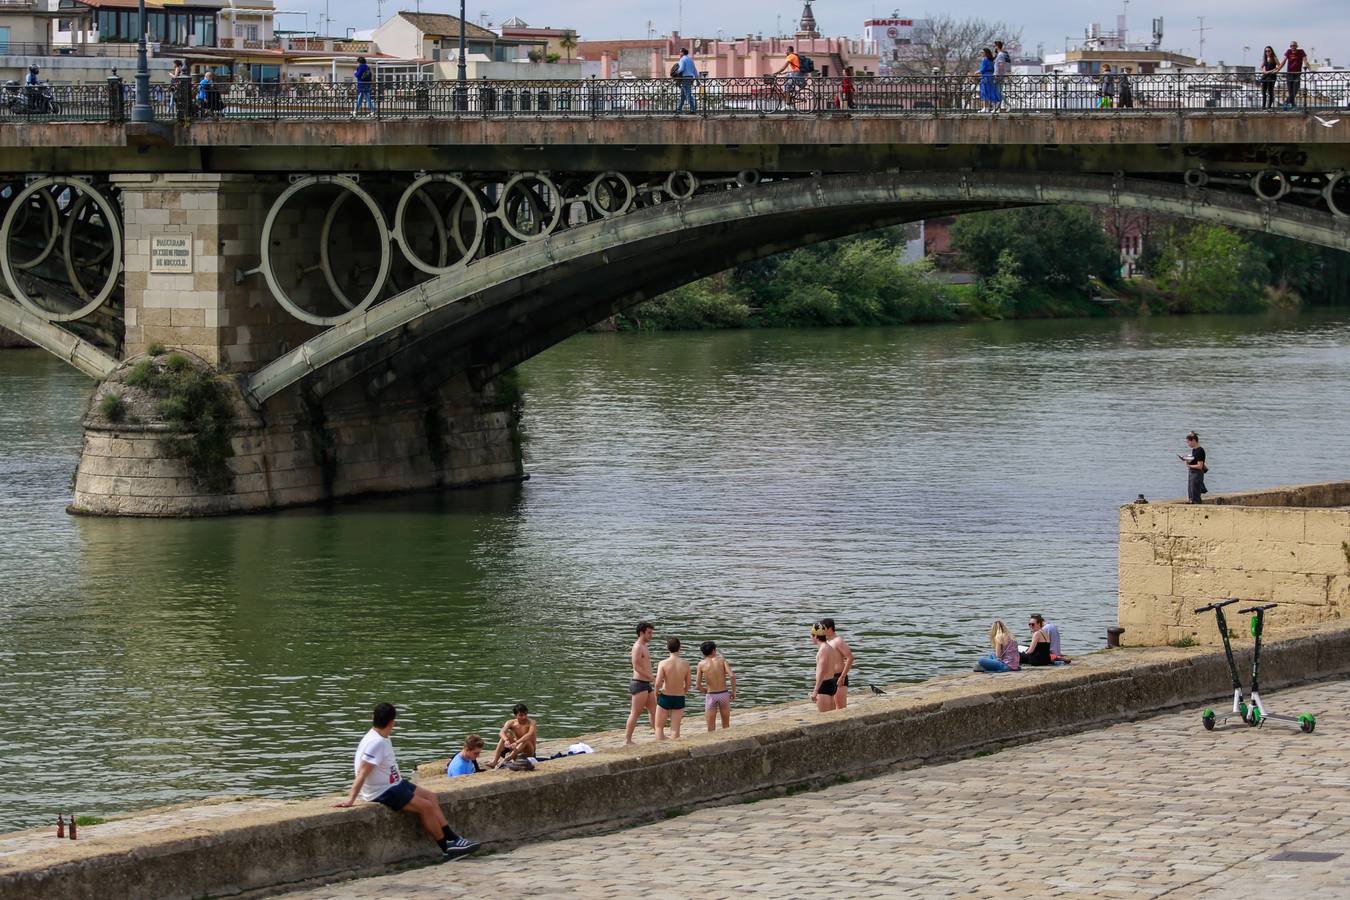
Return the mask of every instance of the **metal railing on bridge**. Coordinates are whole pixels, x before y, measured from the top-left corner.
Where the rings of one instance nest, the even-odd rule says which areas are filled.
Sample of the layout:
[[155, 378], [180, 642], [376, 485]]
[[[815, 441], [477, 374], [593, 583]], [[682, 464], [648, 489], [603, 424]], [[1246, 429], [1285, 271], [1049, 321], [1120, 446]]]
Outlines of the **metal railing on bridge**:
[[[1323, 71], [1267, 78], [1249, 74], [1161, 74], [1102, 77], [1082, 75], [1021, 75], [983, 81], [977, 76], [813, 77], [798, 79], [769, 76], [695, 80], [690, 86], [697, 117], [720, 117], [768, 114], [815, 116], [847, 115], [904, 117], [979, 112], [995, 105], [999, 113], [1065, 113], [1103, 115], [1130, 112], [1330, 110], [1350, 108], [1350, 71]], [[196, 79], [152, 85], [152, 104], [158, 119], [267, 120], [335, 119], [356, 116], [389, 119], [658, 117], [688, 112], [681, 79], [393, 81], [359, 87], [351, 82], [256, 83], [218, 79], [206, 89]], [[132, 82], [110, 77], [106, 84], [53, 84], [50, 103], [26, 102], [23, 87], [9, 84], [0, 100], [0, 120], [125, 120], [132, 105]]]

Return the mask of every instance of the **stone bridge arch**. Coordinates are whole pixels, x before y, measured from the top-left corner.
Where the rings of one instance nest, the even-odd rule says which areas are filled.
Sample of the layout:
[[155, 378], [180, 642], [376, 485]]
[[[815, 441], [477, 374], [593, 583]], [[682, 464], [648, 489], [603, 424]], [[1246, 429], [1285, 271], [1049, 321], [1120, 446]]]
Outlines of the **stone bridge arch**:
[[251, 374], [245, 381], [245, 394], [256, 407], [299, 383], [319, 398], [355, 379], [364, 379], [370, 397], [396, 382], [417, 381], [425, 388], [467, 370], [478, 384], [613, 314], [670, 289], [743, 261], [817, 242], [929, 216], [1021, 206], [1073, 203], [1156, 213], [1274, 234], [1350, 251], [1350, 220], [1307, 206], [1281, 201], [1288, 188], [1266, 195], [1208, 188], [1202, 184], [1128, 178], [1120, 175], [894, 172], [793, 178], [709, 194], [604, 219], [513, 247], [455, 273], [435, 277], [319, 334]]

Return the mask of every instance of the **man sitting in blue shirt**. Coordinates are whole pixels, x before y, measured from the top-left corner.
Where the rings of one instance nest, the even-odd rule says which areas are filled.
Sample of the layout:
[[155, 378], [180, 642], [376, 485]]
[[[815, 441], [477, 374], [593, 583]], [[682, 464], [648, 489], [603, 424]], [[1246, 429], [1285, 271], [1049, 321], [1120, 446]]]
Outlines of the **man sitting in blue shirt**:
[[692, 89], [698, 74], [696, 67], [687, 49], [681, 49], [679, 61], [676, 65], [676, 71], [680, 84], [680, 96], [676, 112], [682, 112], [687, 100], [690, 112], [696, 112], [696, 107]]
[[453, 777], [473, 774], [480, 771], [477, 760], [484, 746], [484, 740], [474, 733], [465, 738], [463, 750], [451, 759], [447, 767], [447, 777]]

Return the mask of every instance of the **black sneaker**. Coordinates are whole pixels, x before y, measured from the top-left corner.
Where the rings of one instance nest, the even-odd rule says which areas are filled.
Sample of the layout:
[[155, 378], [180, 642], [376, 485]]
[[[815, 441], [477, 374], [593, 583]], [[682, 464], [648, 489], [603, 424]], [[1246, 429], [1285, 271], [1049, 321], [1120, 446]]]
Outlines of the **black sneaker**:
[[443, 860], [452, 860], [470, 854], [480, 846], [481, 842], [460, 838], [453, 842], [447, 844], [443, 851]]

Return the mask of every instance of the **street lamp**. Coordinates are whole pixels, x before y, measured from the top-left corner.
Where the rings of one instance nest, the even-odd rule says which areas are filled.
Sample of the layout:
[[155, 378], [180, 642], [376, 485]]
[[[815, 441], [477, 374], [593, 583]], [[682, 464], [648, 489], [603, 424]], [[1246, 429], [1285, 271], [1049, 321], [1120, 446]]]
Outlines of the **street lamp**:
[[149, 78], [146, 37], [147, 23], [145, 0], [139, 0], [139, 34], [135, 80], [134, 100], [130, 117], [132, 122], [145, 123], [154, 122], [154, 111], [150, 102]]
[[459, 51], [457, 74], [457, 79], [461, 84], [467, 81], [465, 54], [466, 50], [465, 21], [466, 9], [466, 0], [460, 0]]

